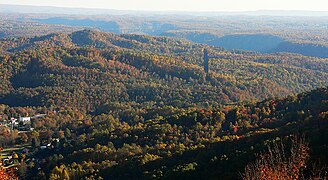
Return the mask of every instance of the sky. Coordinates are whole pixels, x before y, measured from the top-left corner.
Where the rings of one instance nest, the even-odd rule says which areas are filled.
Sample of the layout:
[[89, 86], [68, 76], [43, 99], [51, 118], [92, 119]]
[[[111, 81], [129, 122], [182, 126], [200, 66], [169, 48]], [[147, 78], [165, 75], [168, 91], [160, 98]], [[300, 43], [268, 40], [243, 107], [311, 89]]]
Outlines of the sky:
[[125, 10], [135, 10], [168, 11], [168, 10], [175, 11], [245, 11], [268, 10], [298, 10], [321, 11], [328, 11], [328, 0], [90, 0], [22, 0], [0, 0], [0, 4], [10, 4], [29, 5], [48, 6], [67, 7], [90, 8], [112, 9]]

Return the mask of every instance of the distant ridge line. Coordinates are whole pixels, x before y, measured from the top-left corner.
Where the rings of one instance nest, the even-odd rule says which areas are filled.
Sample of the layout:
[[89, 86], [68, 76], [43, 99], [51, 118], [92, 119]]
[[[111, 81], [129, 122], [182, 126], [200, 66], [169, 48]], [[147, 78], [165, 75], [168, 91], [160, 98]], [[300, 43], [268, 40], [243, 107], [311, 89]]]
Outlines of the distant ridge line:
[[0, 3], [0, 13], [34, 13], [38, 14], [42, 13], [47, 14], [57, 14], [92, 15], [124, 15], [129, 14], [133, 15], [138, 14], [142, 14], [146, 15], [148, 14], [152, 15], [156, 14], [161, 15], [182, 15], [205, 16], [209, 16], [232, 15], [243, 15], [258, 16], [262, 15], [271, 16], [328, 16], [328, 11], [321, 11], [299, 10], [267, 10], [245, 11], [189, 11], [167, 10], [168, 11], [160, 10], [155, 11], [153, 10], [123, 10], [115, 9], [97, 8], [75, 7], [69, 7], [34, 5], [24, 5], [8, 4]]

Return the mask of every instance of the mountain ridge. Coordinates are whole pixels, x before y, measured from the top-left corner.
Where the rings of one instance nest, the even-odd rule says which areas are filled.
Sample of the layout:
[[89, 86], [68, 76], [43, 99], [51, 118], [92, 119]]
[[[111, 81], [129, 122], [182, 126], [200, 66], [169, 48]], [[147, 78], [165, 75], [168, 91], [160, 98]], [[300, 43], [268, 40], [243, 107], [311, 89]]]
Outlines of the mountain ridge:
[[[42, 93], [54, 100], [63, 98], [49, 92], [62, 88], [62, 92], [72, 93], [70, 88], [74, 89], [73, 94], [77, 95], [78, 89], [74, 82], [79, 82], [85, 85], [80, 100], [87, 99], [88, 91], [93, 90], [98, 100], [97, 90], [112, 92], [106, 83], [100, 83], [100, 87], [94, 88], [90, 85], [99, 85], [90, 77], [95, 76], [112, 85], [119, 83], [123, 91], [119, 91], [122, 95], [114, 97], [109, 94], [108, 98], [99, 99], [101, 103], [105, 104], [109, 101], [117, 101], [119, 97], [124, 97], [122, 101], [136, 100], [140, 103], [150, 102], [152, 100], [159, 104], [163, 99], [168, 103], [184, 105], [185, 103], [189, 106], [196, 102], [202, 102], [207, 101], [211, 103], [223, 102], [228, 103], [242, 101], [259, 100], [276, 96], [281, 97], [323, 86], [327, 84], [328, 70], [328, 64], [325, 59], [311, 58], [290, 54], [279, 55], [271, 54], [264, 54], [242, 51], [229, 51], [183, 40], [165, 37], [154, 37], [142, 35], [119, 35], [90, 30], [76, 31], [71, 34], [52, 34], [45, 36], [30, 38], [15, 38], [0, 40], [2, 51], [8, 51], [10, 55], [2, 55], [2, 66], [7, 66], [12, 75], [4, 79], [7, 88], [3, 89], [1, 102], [17, 105], [24, 101], [14, 98], [22, 95], [31, 100], [26, 105], [33, 105], [33, 104], [49, 106], [50, 104]], [[202, 52], [204, 48], [208, 48], [210, 52], [220, 57], [211, 61], [209, 78], [203, 71], [203, 65]], [[64, 106], [72, 103], [61, 100], [54, 104], [57, 106]], [[87, 111], [96, 111], [96, 105], [90, 105]], [[153, 88], [154, 92], [151, 96], [147, 88]], [[170, 98], [162, 98], [166, 93], [170, 94]], [[140, 87], [139, 82], [145, 83], [146, 87]], [[210, 95], [216, 99], [209, 99]], [[80, 107], [85, 110], [86, 105]], [[207, 94], [201, 94], [203, 90]], [[157, 86], [160, 90], [155, 90]], [[29, 93], [32, 89], [34, 93]], [[176, 94], [173, 89], [177, 90]]]
[[[198, 16], [203, 15], [208, 15], [212, 16], [219, 15], [250, 15], [257, 16], [261, 15], [278, 16], [328, 16], [328, 11], [315, 11], [307, 10], [309, 11], [301, 10], [269, 10], [261, 9], [263, 10], [245, 11], [186, 11], [179, 11], [165, 10], [161, 11], [145, 10], [122, 10], [114, 9], [92, 8], [69, 7], [49, 6], [22, 5], [12, 4], [1, 4], [2, 7], [0, 9], [1, 11], [9, 13], [18, 13], [16, 12], [23, 13], [48, 13], [61, 14], [59, 13], [68, 14], [87, 14], [91, 15], [98, 14], [114, 14], [118, 15], [127, 14], [181, 14]], [[81, 12], [83, 9], [83, 13]]]

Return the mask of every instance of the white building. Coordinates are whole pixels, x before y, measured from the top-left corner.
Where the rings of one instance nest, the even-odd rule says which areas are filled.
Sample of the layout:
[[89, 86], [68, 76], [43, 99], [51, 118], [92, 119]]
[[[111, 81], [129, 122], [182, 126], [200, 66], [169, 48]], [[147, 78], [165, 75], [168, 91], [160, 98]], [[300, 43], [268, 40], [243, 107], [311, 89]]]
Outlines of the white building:
[[20, 122], [24, 122], [22, 123], [25, 124], [30, 123], [31, 119], [31, 117], [20, 117], [19, 120]]

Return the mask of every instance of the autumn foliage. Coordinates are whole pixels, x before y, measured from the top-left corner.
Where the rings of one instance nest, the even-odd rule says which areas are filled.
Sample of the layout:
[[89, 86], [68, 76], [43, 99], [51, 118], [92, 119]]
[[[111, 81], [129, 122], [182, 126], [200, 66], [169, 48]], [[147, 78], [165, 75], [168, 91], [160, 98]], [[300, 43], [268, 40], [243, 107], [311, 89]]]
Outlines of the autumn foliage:
[[15, 175], [13, 170], [11, 169], [7, 170], [1, 167], [0, 168], [0, 179], [3, 180], [18, 180], [18, 177]]
[[285, 152], [284, 144], [280, 141], [281, 142], [274, 142], [272, 146], [268, 146], [268, 152], [265, 154], [261, 154], [257, 160], [253, 164], [249, 164], [245, 169], [243, 176], [243, 180], [285, 180], [300, 179], [302, 176], [302, 171], [306, 166], [307, 159], [309, 158], [309, 148], [308, 144], [303, 137], [294, 137], [292, 140], [292, 144], [289, 151]]

